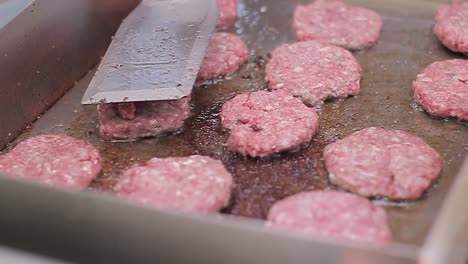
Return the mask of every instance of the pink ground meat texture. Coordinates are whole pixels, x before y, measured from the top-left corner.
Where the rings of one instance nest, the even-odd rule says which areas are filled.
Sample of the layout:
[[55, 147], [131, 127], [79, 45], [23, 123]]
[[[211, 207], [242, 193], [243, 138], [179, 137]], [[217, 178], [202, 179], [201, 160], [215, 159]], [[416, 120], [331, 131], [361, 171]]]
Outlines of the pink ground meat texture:
[[248, 57], [247, 46], [241, 38], [231, 33], [217, 32], [212, 35], [211, 39], [197, 77], [197, 81], [203, 81], [229, 74], [235, 73], [243, 63], [245, 63]]
[[199, 156], [191, 156], [188, 157], [155, 158], [135, 165], [125, 172], [115, 189], [119, 196], [146, 205], [164, 209], [174, 209], [189, 212], [194, 212], [205, 213], [214, 212], [226, 206], [229, 202], [231, 190], [233, 186], [233, 178], [220, 161], [215, 160], [209, 157]]
[[153, 101], [132, 103], [114, 104], [102, 104], [98, 105], [98, 115], [100, 126], [99, 131], [102, 138], [107, 140], [116, 139], [134, 139], [142, 137], [146, 137], [155, 136], [163, 133], [176, 131], [181, 128], [185, 119], [188, 118], [190, 111], [190, 97], [172, 101]]
[[118, 111], [121, 117], [128, 120], [131, 120], [135, 118], [136, 106], [136, 104], [132, 102], [127, 102], [129, 103], [121, 103], [117, 104]]
[[387, 220], [386, 214], [384, 210], [374, 205], [366, 199], [349, 193], [334, 191], [312, 191], [310, 192], [303, 192], [286, 198], [274, 204], [270, 210], [267, 218], [270, 224], [276, 227], [284, 228], [290, 230], [295, 230], [311, 236], [335, 239], [340, 240], [348, 240], [383, 244], [390, 241], [392, 236]]
[[438, 9], [435, 18], [435, 23], [434, 32], [440, 40], [445, 46], [453, 51], [468, 54], [468, 2], [463, 3], [461, 2], [452, 2], [454, 3], [441, 4]]
[[427, 112], [435, 116], [448, 117], [455, 117], [464, 120], [468, 120], [468, 60], [456, 59], [432, 63], [419, 74], [413, 84], [414, 97], [423, 107]]
[[62, 134], [44, 134], [32, 137], [21, 142], [9, 152], [0, 156], [0, 173], [7, 176], [29, 180], [47, 185], [69, 189], [82, 189], [88, 186], [93, 179], [95, 179], [101, 170], [101, 158], [96, 148], [88, 142], [70, 137]]
[[441, 161], [438, 153], [421, 139], [407, 132], [389, 129], [371, 127], [356, 132], [325, 147], [324, 152], [325, 161], [331, 182], [353, 192], [367, 197], [378, 196], [384, 196], [391, 199], [415, 199], [420, 197], [425, 189], [429, 187], [433, 179], [437, 177], [441, 169]]
[[291, 44], [285, 44], [272, 51], [272, 58], [266, 66], [266, 81], [271, 90], [282, 90], [300, 99], [309, 106], [321, 104], [325, 100], [329, 98], [344, 98], [350, 95], [357, 95], [360, 91], [361, 68], [359, 64], [350, 52], [342, 48], [315, 41], [308, 41]]
[[221, 27], [225, 27], [231, 25], [234, 21], [237, 15], [237, 0], [217, 0], [218, 6], [218, 10], [219, 14], [216, 27], [220, 28]]
[[263, 91], [241, 94], [223, 104], [220, 115], [222, 127], [232, 130], [227, 142], [228, 146], [244, 155], [249, 155], [253, 157], [263, 157], [275, 153], [294, 148], [310, 140], [318, 128], [318, 116], [314, 110], [307, 107], [298, 100], [280, 92], [275, 93]]
[[294, 30], [299, 40], [319, 40], [353, 50], [360, 49], [371, 46], [378, 40], [382, 25], [382, 20], [379, 14], [369, 9], [346, 4], [340, 1], [330, 0], [317, 0], [305, 5], [298, 5], [294, 11], [293, 26]]

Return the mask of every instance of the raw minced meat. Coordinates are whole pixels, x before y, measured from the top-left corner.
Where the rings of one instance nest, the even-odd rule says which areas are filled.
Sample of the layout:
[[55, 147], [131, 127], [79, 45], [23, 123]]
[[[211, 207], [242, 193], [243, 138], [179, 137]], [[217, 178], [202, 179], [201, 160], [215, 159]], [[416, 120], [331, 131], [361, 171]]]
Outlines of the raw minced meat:
[[308, 192], [304, 192], [288, 197], [275, 203], [270, 210], [268, 214], [268, 222], [273, 226], [296, 231], [316, 237], [384, 244], [391, 240], [391, 231], [388, 224], [386, 214], [384, 210], [374, 205], [366, 199], [349, 193], [334, 191], [312, 191]]
[[233, 180], [231, 175], [220, 161], [208, 157], [195, 155], [186, 157], [154, 158], [148, 161], [136, 164], [126, 171], [123, 176], [115, 187], [118, 196], [150, 206], [167, 209], [173, 209], [190, 212], [198, 212], [203, 213], [214, 212], [226, 206], [229, 202], [231, 190], [233, 186]]
[[184, 120], [190, 115], [190, 97], [186, 97], [178, 100], [164, 101], [153, 101], [129, 103], [119, 104], [102, 104], [98, 105], [99, 131], [102, 138], [107, 140], [118, 139], [134, 139], [142, 137], [146, 137], [155, 136], [163, 133], [176, 131], [182, 127]]
[[91, 144], [83, 140], [78, 139], [62, 134], [41, 134], [27, 139], [21, 142], [17, 145], [9, 152], [0, 156], [0, 173], [4, 175], [33, 181], [57, 187], [61, 187], [69, 189], [82, 189], [88, 186], [92, 180], [94, 180], [101, 171], [101, 158], [97, 149]]
[[236, 72], [242, 64], [246, 62], [248, 55], [247, 47], [243, 40], [238, 36], [230, 33], [218, 32], [212, 35], [203, 61], [197, 77], [197, 81], [203, 81], [217, 77], [222, 76]]
[[440, 5], [435, 16], [435, 21], [434, 32], [440, 40], [445, 46], [453, 51], [468, 54], [468, 3], [458, 2], [454, 2], [450, 3], [445, 3]]
[[324, 158], [331, 182], [360, 195], [369, 197], [374, 196], [384, 196], [391, 199], [415, 199], [420, 197], [424, 191], [438, 175], [441, 169], [441, 162], [439, 154], [419, 137], [404, 131], [374, 127], [370, 127], [356, 132], [325, 147], [324, 152]]
[[271, 90], [283, 90], [291, 95], [300, 99], [309, 106], [321, 104], [325, 100], [329, 98], [344, 98], [350, 95], [357, 95], [360, 91], [361, 68], [359, 64], [349, 51], [339, 47], [315, 41], [307, 41], [291, 44], [285, 44], [275, 49], [272, 53], [272, 58], [266, 66], [266, 81]]
[[220, 113], [221, 123], [223, 127], [231, 130], [227, 143], [229, 147], [245, 155], [256, 157], [261, 157], [286, 150], [294, 148], [310, 140], [318, 128], [318, 116], [314, 110], [306, 106], [296, 99], [280, 91], [275, 93], [264, 91], [257, 91], [259, 92], [247, 93], [239, 95], [225, 103], [222, 108]]
[[317, 40], [340, 46], [352, 50], [365, 48], [374, 44], [379, 38], [382, 25], [382, 20], [379, 14], [370, 9], [354, 6], [335, 0], [317, 0], [305, 5], [298, 5], [294, 11], [293, 26], [294, 30], [299, 40]]
[[455, 117], [462, 120], [468, 120], [468, 60], [455, 59], [450, 60], [435, 62], [426, 67], [416, 78], [413, 84], [413, 89], [415, 98], [423, 107], [427, 112], [435, 116], [448, 117]]
[[216, 26], [219, 28], [221, 27], [225, 27], [231, 25], [234, 21], [237, 15], [237, 0], [217, 0], [218, 8], [218, 12], [219, 14]]

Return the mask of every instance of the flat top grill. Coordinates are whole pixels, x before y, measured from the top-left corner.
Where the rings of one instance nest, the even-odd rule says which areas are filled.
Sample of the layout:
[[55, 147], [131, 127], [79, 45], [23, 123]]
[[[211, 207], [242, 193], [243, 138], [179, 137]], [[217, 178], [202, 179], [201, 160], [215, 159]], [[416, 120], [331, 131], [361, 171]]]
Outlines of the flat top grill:
[[388, 213], [395, 241], [421, 245], [462, 162], [467, 149], [468, 126], [464, 123], [452, 120], [430, 117], [413, 101], [411, 84], [418, 72], [433, 61], [462, 57], [445, 49], [432, 33], [433, 20], [436, 4], [428, 1], [378, 1], [364, 0], [348, 1], [373, 8], [381, 14], [384, 22], [381, 37], [376, 45], [367, 50], [354, 52], [363, 69], [360, 95], [346, 100], [333, 100], [326, 102], [320, 114], [320, 130], [309, 145], [294, 153], [284, 153], [265, 159], [246, 158], [228, 150], [225, 145], [228, 133], [220, 128], [218, 114], [223, 102], [243, 92], [267, 89], [264, 80], [264, 68], [271, 50], [280, 44], [295, 41], [291, 26], [291, 19], [295, 5], [306, 1], [261, 0], [255, 1], [239, 0], [239, 20], [228, 31], [238, 33], [246, 42], [250, 51], [249, 62], [231, 77], [195, 88], [192, 97], [192, 113], [180, 133], [132, 142], [107, 142], [98, 138], [96, 106], [81, 106], [80, 100], [92, 76], [91, 72], [79, 82], [61, 99], [20, 136], [17, 141], [38, 133], [61, 132], [90, 141], [98, 148], [103, 158], [103, 173], [90, 185], [90, 190], [110, 192], [124, 170], [135, 163], [155, 157], [182, 156], [195, 154], [211, 156], [222, 161], [233, 175], [237, 184], [230, 204], [222, 213], [263, 219], [270, 207], [277, 200], [304, 190], [337, 189], [328, 180], [322, 157], [322, 150], [326, 145], [355, 131], [370, 126], [381, 126], [409, 131], [422, 138], [442, 155], [443, 169], [440, 177], [420, 200], [412, 202], [393, 202], [377, 199], [376, 203], [383, 205]]

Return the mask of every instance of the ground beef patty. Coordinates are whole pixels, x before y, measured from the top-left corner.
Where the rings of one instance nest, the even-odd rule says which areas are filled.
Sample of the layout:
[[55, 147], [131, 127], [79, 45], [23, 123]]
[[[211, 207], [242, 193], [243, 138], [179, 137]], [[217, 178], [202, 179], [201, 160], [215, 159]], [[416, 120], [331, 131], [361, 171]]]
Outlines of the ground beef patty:
[[318, 116], [314, 110], [307, 107], [296, 99], [280, 92], [276, 93], [264, 91], [257, 91], [259, 92], [246, 93], [239, 95], [225, 103], [222, 108], [220, 115], [222, 127], [232, 130], [227, 142], [229, 147], [245, 155], [249, 155], [253, 157], [261, 157], [293, 148], [309, 141], [318, 128]]
[[375, 206], [366, 199], [349, 193], [334, 191], [313, 191], [309, 192], [303, 192], [286, 198], [280, 201], [275, 203], [268, 213], [268, 220], [271, 225], [292, 230], [296, 230], [309, 235], [337, 239], [367, 242], [374, 242], [383, 243], [391, 241], [391, 232], [387, 221], [387, 217], [384, 210]]
[[306, 5], [300, 5], [296, 7], [293, 20], [293, 27], [297, 37], [301, 40], [319, 40], [343, 47], [349, 49], [359, 49], [371, 46], [378, 40], [382, 25], [382, 18], [375, 12], [366, 8], [351, 6], [340, 1], [330, 0], [317, 0]]
[[247, 46], [241, 38], [235, 35], [230, 33], [219, 32], [213, 34], [210, 40], [205, 57], [203, 61], [198, 74], [197, 81], [203, 81], [228, 74], [231, 74], [237, 71], [242, 64], [246, 62], [248, 55]]
[[324, 152], [325, 163], [331, 182], [353, 192], [367, 197], [376, 196], [383, 196], [393, 199], [415, 199], [421, 196], [423, 192], [437, 176], [441, 169], [441, 161], [438, 153], [421, 139], [407, 132], [390, 129], [371, 127], [354, 133], [325, 147]]
[[218, 6], [218, 10], [219, 14], [216, 27], [218, 28], [223, 27], [225, 27], [231, 25], [234, 21], [237, 15], [237, 0], [217, 0]]
[[434, 32], [440, 40], [445, 46], [453, 51], [468, 54], [468, 2], [464, 3], [460, 2], [452, 2], [454, 3], [441, 4], [438, 9], [435, 18], [435, 23]]
[[220, 161], [215, 160], [209, 157], [199, 156], [192, 156], [188, 157], [155, 158], [135, 165], [125, 172], [123, 176], [114, 189], [120, 197], [126, 198], [140, 203], [159, 208], [168, 208], [193, 212], [200, 212], [204, 213], [217, 211], [228, 204], [233, 183], [232, 177]]
[[0, 173], [9, 176], [37, 182], [53, 186], [71, 189], [83, 189], [101, 172], [101, 158], [96, 148], [88, 142], [70, 137], [62, 134], [44, 134], [32, 137], [21, 142], [9, 152], [0, 156]]
[[153, 101], [132, 103], [114, 104], [102, 104], [98, 105], [98, 115], [100, 126], [99, 131], [102, 138], [107, 140], [116, 139], [134, 139], [144, 137], [155, 136], [167, 132], [172, 132], [177, 130], [182, 127], [184, 120], [188, 117], [190, 112], [189, 97], [177, 100], [169, 101]]
[[456, 59], [432, 63], [419, 74], [413, 84], [414, 97], [425, 109], [429, 113], [436, 116], [449, 117], [456, 117], [463, 120], [468, 120], [468, 60]]
[[266, 66], [266, 81], [271, 90], [282, 90], [300, 99], [306, 104], [310, 106], [320, 104], [327, 98], [343, 98], [349, 95], [357, 95], [360, 90], [361, 67], [351, 53], [343, 48], [314, 41], [308, 41], [291, 44], [285, 44], [272, 51], [272, 58]]

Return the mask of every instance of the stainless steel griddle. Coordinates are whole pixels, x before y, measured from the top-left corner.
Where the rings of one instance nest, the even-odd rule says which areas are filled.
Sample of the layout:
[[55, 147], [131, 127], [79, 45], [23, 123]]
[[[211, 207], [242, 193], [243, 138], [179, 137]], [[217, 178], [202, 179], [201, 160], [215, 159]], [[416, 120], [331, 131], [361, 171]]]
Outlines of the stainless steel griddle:
[[[257, 0], [239, 0], [239, 20], [228, 31], [238, 33], [246, 42], [250, 51], [249, 62], [231, 77], [194, 88], [192, 99], [193, 112], [180, 133], [134, 142], [105, 142], [98, 137], [96, 106], [81, 106], [80, 100], [93, 74], [93, 70], [80, 79], [58, 102], [54, 103], [79, 77], [97, 62], [123, 14], [108, 8], [106, 16], [96, 16], [99, 4], [90, 9], [76, 6], [74, 13], [81, 11], [93, 21], [82, 28], [74, 27], [66, 28], [70, 40], [58, 43], [55, 36], [38, 34], [40, 52], [32, 53], [31, 43], [24, 43], [24, 54], [16, 50], [20, 36], [11, 39], [11, 47], [2, 43], [1, 36], [14, 30], [15, 22], [0, 31], [0, 50], [10, 48], [15, 57], [10, 64], [19, 60], [30, 63], [15, 74], [0, 73], [3, 86], [0, 99], [1, 120], [0, 143], [16, 142], [38, 133], [63, 133], [90, 141], [99, 149], [103, 159], [104, 171], [86, 192], [74, 193], [18, 183], [7, 179], [0, 179], [0, 209], [7, 214], [0, 216], [0, 227], [9, 229], [0, 241], [39, 252], [74, 260], [94, 260], [99, 257], [118, 260], [153, 260], [158, 256], [173, 260], [222, 261], [228, 263], [282, 261], [295, 256], [299, 263], [310, 259], [350, 263], [399, 263], [414, 261], [434, 221], [467, 152], [468, 125], [454, 120], [429, 117], [412, 100], [411, 83], [419, 71], [433, 61], [462, 57], [445, 49], [432, 33], [433, 17], [437, 5], [436, 1], [383, 1], [359, 0], [347, 1], [376, 9], [384, 18], [382, 37], [374, 47], [354, 53], [363, 68], [362, 91], [358, 97], [327, 102], [321, 112], [320, 130], [310, 145], [295, 153], [286, 153], [266, 159], [245, 158], [230, 151], [224, 145], [228, 134], [220, 128], [217, 114], [223, 102], [243, 92], [267, 89], [263, 79], [269, 51], [283, 43], [296, 41], [291, 29], [292, 13], [296, 4], [307, 1]], [[443, 159], [443, 170], [440, 177], [420, 200], [395, 202], [376, 199], [387, 210], [396, 244], [384, 250], [375, 250], [354, 245], [323, 242], [271, 232], [263, 227], [262, 222], [248, 219], [263, 219], [271, 205], [277, 200], [304, 190], [337, 189], [328, 181], [322, 158], [322, 150], [326, 145], [355, 131], [370, 126], [382, 126], [409, 131], [421, 137], [439, 152]], [[113, 197], [112, 189], [123, 170], [136, 162], [154, 157], [183, 156], [192, 154], [208, 155], [221, 160], [235, 177], [236, 185], [231, 203], [222, 216], [204, 217], [191, 217], [135, 207]], [[66, 19], [72, 10], [63, 9], [57, 18], [48, 14], [49, 19], [78, 23], [75, 19]], [[52, 0], [37, 0], [33, 9], [38, 14], [41, 6], [52, 5]], [[32, 72], [63, 71], [38, 78]], [[29, 127], [23, 128], [49, 106], [53, 106]], [[41, 237], [46, 232], [53, 232], [46, 244]], [[96, 21], [107, 17], [107, 28]], [[85, 256], [73, 250], [79, 247], [89, 255]], [[17, 19], [28, 21], [33, 18], [20, 15]], [[144, 246], [143, 241], [155, 243], [155, 247]], [[0, 58], [0, 68], [5, 69], [6, 61]], [[241, 216], [241, 220], [231, 219], [231, 215]], [[462, 240], [459, 250], [467, 248]], [[39, 58], [39, 54], [54, 51]], [[100, 0], [103, 6], [109, 0]], [[171, 249], [179, 255], [169, 254]], [[33, 212], [35, 217], [26, 219]]]

